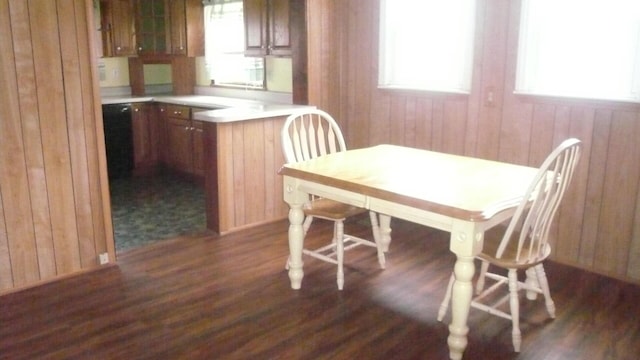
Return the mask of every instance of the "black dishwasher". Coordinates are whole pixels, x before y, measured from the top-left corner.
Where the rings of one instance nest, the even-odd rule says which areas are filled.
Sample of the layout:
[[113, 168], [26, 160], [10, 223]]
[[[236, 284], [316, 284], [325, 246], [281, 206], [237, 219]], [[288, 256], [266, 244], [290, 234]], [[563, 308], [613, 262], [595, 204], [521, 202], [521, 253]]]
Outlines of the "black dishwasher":
[[109, 179], [123, 178], [131, 176], [134, 164], [133, 155], [133, 144], [132, 127], [131, 104], [108, 104], [102, 106], [104, 127], [108, 173]]

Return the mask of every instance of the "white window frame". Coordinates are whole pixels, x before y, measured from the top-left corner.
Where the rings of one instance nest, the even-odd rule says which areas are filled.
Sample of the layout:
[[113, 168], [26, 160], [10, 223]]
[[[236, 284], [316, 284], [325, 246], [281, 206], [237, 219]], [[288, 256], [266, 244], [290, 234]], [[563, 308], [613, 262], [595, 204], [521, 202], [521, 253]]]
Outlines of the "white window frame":
[[640, 102], [640, 0], [522, 0], [516, 76], [515, 93], [520, 94], [630, 102]]
[[378, 87], [388, 89], [403, 89], [470, 94], [473, 67], [476, 9], [476, 0], [456, 0], [452, 1], [434, 0], [380, 0], [380, 19]]

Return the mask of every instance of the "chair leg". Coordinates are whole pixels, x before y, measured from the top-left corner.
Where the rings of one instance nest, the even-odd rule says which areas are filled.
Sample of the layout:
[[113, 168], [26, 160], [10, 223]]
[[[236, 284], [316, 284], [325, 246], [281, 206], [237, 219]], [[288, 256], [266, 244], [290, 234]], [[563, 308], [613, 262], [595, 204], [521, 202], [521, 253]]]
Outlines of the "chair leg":
[[382, 214], [378, 214], [379, 219], [379, 223], [380, 233], [379, 232], [380, 240], [380, 244], [382, 248], [383, 252], [388, 252], [389, 250], [391, 239], [391, 217], [387, 215]]
[[375, 242], [377, 246], [377, 254], [379, 263], [381, 268], [385, 270], [386, 261], [382, 244], [381, 237], [381, 232], [376, 212], [371, 211], [369, 212], [372, 229], [373, 237]]
[[452, 293], [452, 289], [454, 282], [455, 278], [454, 274], [452, 274], [449, 281], [446, 292], [445, 297], [442, 302], [440, 306], [437, 319], [439, 322], [442, 321], [447, 312], [451, 297]]
[[304, 221], [303, 224], [303, 236], [307, 236], [306, 235], [314, 219], [314, 217], [312, 216], [307, 216]]
[[[536, 271], [534, 268], [528, 268], [525, 273], [526, 273], [526, 277], [525, 284], [530, 288], [540, 288], [540, 286], [537, 278]], [[536, 291], [528, 290], [527, 288], [526, 293], [526, 298], [531, 301], [536, 300], [538, 294]]]
[[483, 291], [485, 282], [485, 276], [487, 272], [489, 267], [489, 263], [485, 261], [481, 261], [481, 267], [478, 279], [476, 285], [476, 294], [480, 294]]
[[344, 284], [344, 270], [343, 266], [344, 256], [344, 225], [342, 221], [335, 221], [334, 229], [335, 235], [336, 246], [337, 266], [337, 281], [338, 289], [342, 291]]
[[509, 284], [510, 302], [510, 307], [512, 323], [512, 340], [515, 352], [520, 352], [521, 342], [522, 341], [521, 334], [519, 327], [519, 310], [518, 287], [518, 282], [517, 271], [514, 269], [510, 269], [508, 273]]
[[538, 264], [535, 268], [536, 273], [539, 284], [545, 298], [545, 302], [547, 310], [551, 318], [555, 318], [555, 305], [550, 295], [550, 291], [547, 278], [542, 264]]

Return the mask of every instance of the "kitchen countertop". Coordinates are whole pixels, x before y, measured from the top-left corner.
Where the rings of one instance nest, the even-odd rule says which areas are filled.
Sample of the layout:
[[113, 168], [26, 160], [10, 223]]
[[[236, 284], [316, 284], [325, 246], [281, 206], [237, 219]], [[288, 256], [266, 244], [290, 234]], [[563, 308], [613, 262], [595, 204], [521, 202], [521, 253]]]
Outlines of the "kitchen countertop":
[[[279, 116], [285, 116], [301, 109], [314, 109], [316, 106], [284, 104], [263, 102], [259, 101], [225, 97], [200, 95], [187, 95], [183, 96], [161, 95], [154, 95], [152, 96], [106, 96], [102, 97], [102, 105], [111, 104], [142, 102], [158, 102], [205, 108], [204, 110], [195, 112], [193, 117], [197, 120], [209, 122], [232, 122]], [[209, 108], [212, 110], [205, 110]]]

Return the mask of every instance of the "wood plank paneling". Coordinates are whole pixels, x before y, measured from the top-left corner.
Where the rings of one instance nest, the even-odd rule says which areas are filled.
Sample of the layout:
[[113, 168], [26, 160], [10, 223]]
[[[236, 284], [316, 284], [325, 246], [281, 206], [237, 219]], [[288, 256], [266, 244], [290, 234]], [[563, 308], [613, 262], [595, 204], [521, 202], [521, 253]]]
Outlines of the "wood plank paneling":
[[[458, 153], [538, 167], [550, 151], [567, 137], [578, 137], [584, 144], [582, 160], [553, 228], [554, 259], [562, 262], [629, 281], [640, 282], [640, 258], [632, 255], [640, 252], [640, 205], [640, 145], [636, 144], [640, 134], [640, 105], [611, 102], [514, 95], [521, 1], [501, 0], [478, 0], [473, 84], [471, 93], [465, 96], [418, 92], [384, 91], [377, 89], [377, 45], [379, 1], [366, 2], [355, 0], [315, 0], [308, 13], [309, 29], [309, 53], [320, 55], [309, 59], [311, 80], [310, 103], [330, 112], [341, 123], [350, 148], [366, 146], [389, 142], [439, 151]], [[319, 28], [333, 30], [320, 32]]]
[[[84, 259], [84, 265], [94, 262], [97, 256], [94, 243], [89, 241], [80, 241], [80, 239], [94, 239], [90, 189], [87, 152], [88, 144], [86, 139], [84, 102], [72, 97], [65, 97], [67, 124], [67, 132], [69, 141], [71, 168], [71, 177], [74, 195], [74, 202], [76, 217], [77, 244], [71, 244], [74, 252], [78, 252], [79, 258], [75, 268], [81, 268]], [[86, 17], [76, 17], [76, 5], [82, 6], [74, 0], [58, 0], [57, 5], [58, 15], [69, 20], [60, 22], [60, 38], [64, 85], [64, 92], [72, 94], [82, 94], [82, 79], [78, 53], [82, 40], [88, 35], [78, 33], [79, 22]], [[85, 42], [83, 47], [87, 48], [89, 44]], [[87, 28], [87, 24], [83, 23], [83, 28]]]
[[0, 133], [3, 140], [0, 144], [0, 195], [3, 219], [0, 232], [0, 292], [32, 285], [82, 270], [98, 267], [98, 252], [110, 251], [111, 259], [115, 258], [112, 241], [110, 222], [106, 221], [105, 212], [110, 212], [104, 160], [104, 147], [99, 108], [98, 88], [94, 70], [92, 26], [93, 2], [89, 0], [63, 0], [51, 1], [18, 0], [0, 2], [0, 60], [0, 87]]
[[40, 276], [44, 278], [56, 275], [55, 259], [51, 221], [49, 214], [49, 205], [46, 187], [41, 186], [46, 180], [40, 128], [40, 119], [38, 111], [36, 85], [31, 40], [31, 30], [29, 24], [29, 17], [26, 1], [12, 3], [11, 13], [15, 55], [22, 61], [16, 63], [16, 67], [18, 79], [19, 107], [22, 120], [23, 134], [23, 140], [26, 148], [31, 150], [25, 152], [25, 157], [29, 182], [29, 189], [32, 206], [33, 222]]
[[596, 256], [593, 263], [594, 268], [605, 273], [618, 274], [622, 276], [627, 274], [629, 247], [633, 230], [634, 213], [638, 182], [640, 175], [640, 145], [637, 140], [640, 136], [640, 124], [637, 113], [625, 111], [617, 111], [613, 114], [610, 137], [616, 141], [610, 141], [606, 159], [607, 169], [604, 181], [603, 194], [603, 200], [600, 210], [598, 233], [598, 242], [596, 246]]
[[286, 217], [289, 209], [282, 199], [282, 178], [277, 172], [284, 163], [280, 138], [280, 132], [286, 117], [269, 118], [229, 123], [205, 123], [205, 142], [208, 146], [215, 144], [216, 153], [210, 151], [206, 154], [208, 166], [205, 181], [210, 198], [207, 199], [207, 228], [222, 234], [263, 223], [282, 219]]
[[264, 142], [265, 138], [264, 129], [264, 122], [260, 121], [250, 121], [243, 124], [243, 138], [250, 140], [244, 142], [244, 159], [242, 172], [243, 172], [244, 185], [243, 194], [245, 194], [245, 217], [244, 222], [248, 224], [258, 222], [265, 217], [265, 192], [267, 191], [265, 179], [265, 170], [263, 165], [265, 161]]
[[51, 14], [57, 14], [56, 2], [39, 2], [38, 6], [30, 6], [29, 10], [35, 61], [36, 84], [38, 93], [44, 95], [38, 97], [38, 108], [42, 118], [41, 125], [47, 188], [50, 205], [55, 253], [56, 268], [59, 273], [69, 273], [80, 269], [77, 227], [77, 216], [74, 201], [74, 192], [71, 168], [70, 148], [66, 108], [62, 54], [59, 31], [59, 19]]
[[0, 36], [0, 82], [2, 101], [0, 105], [0, 132], [2, 139], [0, 143], [0, 190], [2, 194], [6, 239], [10, 268], [3, 268], [4, 273], [0, 277], [8, 277], [2, 282], [10, 287], [22, 286], [40, 279], [37, 255], [36, 240], [33, 228], [33, 218], [29, 193], [29, 185], [26, 167], [25, 149], [22, 134], [22, 126], [20, 110], [16, 105], [19, 101], [17, 68], [22, 61], [15, 52], [10, 34], [13, 34], [11, 28], [12, 19], [8, 1], [2, 1], [0, 11], [0, 25], [3, 36]]

